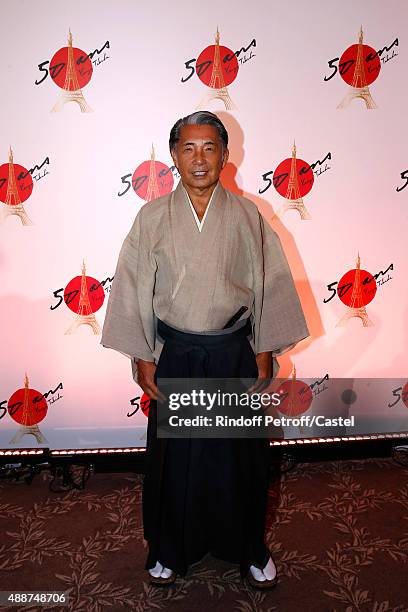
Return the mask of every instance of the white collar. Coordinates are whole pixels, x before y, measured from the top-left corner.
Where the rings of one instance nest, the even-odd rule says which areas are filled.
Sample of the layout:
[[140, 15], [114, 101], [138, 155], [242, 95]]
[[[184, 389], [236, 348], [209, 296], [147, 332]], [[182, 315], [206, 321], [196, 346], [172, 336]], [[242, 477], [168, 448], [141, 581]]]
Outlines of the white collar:
[[218, 186], [218, 182], [212, 193], [211, 197], [207, 206], [205, 212], [201, 221], [199, 219], [195, 209], [188, 194], [187, 190], [183, 187], [187, 197], [189, 203], [197, 225], [199, 231], [201, 232], [211, 203], [213, 199], [214, 194]]

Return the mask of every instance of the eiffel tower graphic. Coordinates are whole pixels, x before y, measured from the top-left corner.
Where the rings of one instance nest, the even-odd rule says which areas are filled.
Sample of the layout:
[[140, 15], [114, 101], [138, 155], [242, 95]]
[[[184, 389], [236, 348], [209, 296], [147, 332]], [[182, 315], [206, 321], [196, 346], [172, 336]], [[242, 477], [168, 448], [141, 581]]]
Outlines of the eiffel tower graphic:
[[220, 35], [217, 26], [217, 31], [215, 37], [215, 44], [214, 59], [211, 77], [209, 85], [209, 90], [195, 110], [205, 109], [207, 106], [209, 101], [213, 99], [219, 99], [223, 101], [226, 109], [229, 110], [237, 109], [230, 97], [225, 83], [221, 64], [219, 43], [220, 39]]
[[297, 407], [295, 399], [295, 395], [297, 395], [296, 386], [295, 384], [296, 380], [296, 369], [295, 364], [293, 364], [292, 375], [292, 379], [290, 384], [290, 388], [289, 395], [287, 403], [287, 416], [294, 416], [297, 411]]
[[26, 423], [30, 420], [29, 397], [29, 382], [26, 372], [25, 374], [25, 383], [24, 398], [22, 410], [22, 422], [19, 428], [9, 443], [12, 444], [17, 444], [21, 440], [22, 436], [30, 434], [34, 436], [39, 444], [44, 444], [48, 442], [41, 432], [37, 424], [29, 425]]
[[285, 195], [286, 201], [281, 206], [275, 216], [282, 216], [287, 210], [292, 209], [298, 210], [299, 213], [302, 220], [308, 220], [312, 218], [305, 206], [302, 198], [300, 192], [298, 175], [296, 165], [296, 146], [294, 141], [292, 152], [292, 156], [290, 172], [287, 190]]
[[151, 156], [150, 165], [149, 180], [147, 188], [146, 198], [146, 202], [150, 202], [151, 200], [156, 199], [160, 197], [159, 187], [158, 186], [155, 165], [155, 154], [154, 145], [152, 144]]
[[68, 57], [66, 75], [63, 90], [59, 99], [58, 99], [51, 112], [57, 112], [61, 111], [67, 102], [75, 102], [80, 106], [81, 112], [92, 112], [92, 110], [87, 103], [80, 88], [77, 76], [72, 43], [72, 34], [69, 29], [68, 42]]
[[80, 325], [90, 325], [95, 335], [101, 334], [101, 329], [92, 310], [87, 286], [85, 262], [83, 260], [82, 269], [82, 273], [80, 295], [78, 308], [76, 316], [64, 335], [72, 334]]
[[6, 201], [2, 208], [1, 222], [4, 222], [9, 215], [15, 215], [19, 216], [23, 225], [33, 225], [32, 221], [30, 220], [22, 203], [21, 202], [17, 186], [13, 158], [13, 152], [10, 145], [9, 156], [9, 166], [7, 188], [6, 197]]
[[361, 319], [364, 327], [373, 326], [373, 324], [367, 314], [366, 308], [363, 302], [360, 280], [360, 258], [358, 253], [356, 264], [356, 269], [350, 304], [349, 308], [344, 314], [336, 325], [336, 327], [341, 326], [345, 326], [350, 318], [357, 317]]
[[[287, 402], [287, 407], [285, 411], [285, 414], [290, 417], [296, 417], [298, 413], [299, 404], [301, 401], [301, 397], [299, 394], [299, 387], [295, 384], [297, 379], [296, 374], [296, 369], [295, 364], [293, 364], [292, 375], [292, 379], [290, 383], [290, 387], [289, 394]], [[303, 425], [299, 424], [299, 431], [302, 435], [305, 430]]]
[[354, 98], [362, 98], [365, 102], [367, 109], [375, 109], [377, 106], [372, 97], [368, 87], [364, 68], [363, 49], [363, 34], [362, 25], [360, 27], [357, 56], [352, 83], [346, 95], [336, 108], [343, 109], [347, 107]]

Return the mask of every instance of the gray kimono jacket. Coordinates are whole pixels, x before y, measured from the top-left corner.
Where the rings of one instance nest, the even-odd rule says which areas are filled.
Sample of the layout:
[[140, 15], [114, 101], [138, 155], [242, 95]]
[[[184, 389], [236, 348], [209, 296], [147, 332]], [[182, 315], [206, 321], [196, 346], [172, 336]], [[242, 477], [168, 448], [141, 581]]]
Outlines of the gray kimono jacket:
[[[103, 346], [117, 350], [131, 358], [133, 376], [136, 381], [137, 358], [158, 362], [163, 343], [156, 333], [157, 318], [179, 329], [194, 332], [202, 332], [221, 329], [241, 306], [247, 306], [248, 310], [241, 318], [251, 317], [252, 335], [250, 341], [255, 353], [270, 351], [275, 355], [281, 354], [309, 335], [304, 316], [289, 267], [278, 236], [264, 220], [253, 202], [224, 189], [218, 182], [202, 231], [198, 230], [182, 181], [171, 193], [142, 206], [121, 249], [107, 307], [101, 342]], [[280, 367], [274, 357], [273, 377]]]

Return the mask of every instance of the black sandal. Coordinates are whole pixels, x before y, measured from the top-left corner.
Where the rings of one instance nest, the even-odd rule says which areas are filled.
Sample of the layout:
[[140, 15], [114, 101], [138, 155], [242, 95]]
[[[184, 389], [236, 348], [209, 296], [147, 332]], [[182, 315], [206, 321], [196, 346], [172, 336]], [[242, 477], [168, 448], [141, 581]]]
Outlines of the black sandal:
[[176, 579], [176, 572], [172, 570], [172, 574], [169, 577], [165, 578], [160, 576], [156, 577], [152, 576], [149, 572], [150, 581], [150, 584], [157, 586], [167, 586], [174, 583]]
[[246, 578], [251, 587], [256, 589], [263, 590], [270, 589], [276, 586], [276, 585], [278, 581], [278, 575], [277, 575], [272, 579], [271, 580], [265, 579], [265, 581], [259, 581], [255, 579], [251, 571], [252, 570], [249, 570]]

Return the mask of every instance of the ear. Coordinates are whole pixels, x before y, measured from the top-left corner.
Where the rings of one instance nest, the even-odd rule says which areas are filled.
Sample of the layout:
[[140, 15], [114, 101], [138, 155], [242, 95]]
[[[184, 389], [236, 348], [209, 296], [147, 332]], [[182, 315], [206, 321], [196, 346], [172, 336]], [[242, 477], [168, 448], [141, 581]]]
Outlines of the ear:
[[225, 148], [223, 153], [222, 164], [222, 169], [224, 168], [228, 161], [229, 157], [229, 152], [228, 148]]
[[174, 164], [178, 169], [177, 157], [176, 148], [174, 148], [171, 152], [171, 156]]

